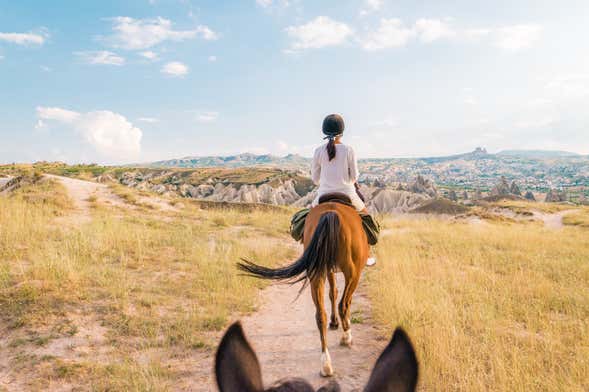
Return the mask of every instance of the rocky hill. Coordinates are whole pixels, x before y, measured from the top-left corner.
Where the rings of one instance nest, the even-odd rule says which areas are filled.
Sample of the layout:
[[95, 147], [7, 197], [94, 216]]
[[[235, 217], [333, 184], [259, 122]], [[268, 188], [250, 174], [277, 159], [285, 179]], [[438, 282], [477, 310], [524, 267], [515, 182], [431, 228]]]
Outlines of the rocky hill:
[[215, 167], [228, 167], [232, 168], [241, 167], [262, 166], [286, 168], [305, 168], [309, 165], [310, 159], [294, 154], [290, 154], [283, 157], [279, 157], [271, 155], [257, 155], [249, 153], [237, 154], [239, 155], [223, 156], [187, 157], [176, 159], [158, 161], [150, 163], [144, 166], [159, 168], [167, 167], [186, 168]]
[[[141, 168], [116, 169], [102, 173], [95, 180], [106, 183], [115, 182], [130, 187], [166, 195], [174, 195], [206, 201], [223, 202], [262, 203], [276, 205], [290, 205], [298, 207], [305, 207], [310, 205], [316, 195], [315, 187], [309, 178], [301, 175], [296, 171], [262, 167], [250, 168], [157, 169]], [[439, 195], [435, 186], [430, 180], [419, 176], [413, 182], [403, 185], [403, 190], [386, 186], [361, 185], [361, 192], [365, 196], [367, 207], [374, 212], [406, 212]]]
[[239, 168], [235, 169], [219, 168], [187, 169], [156, 169], [136, 168], [123, 171], [119, 170], [102, 174], [97, 180], [103, 182], [115, 181], [133, 188], [155, 192], [161, 194], [173, 194], [203, 200], [225, 202], [263, 203], [278, 205], [290, 205], [309, 193], [314, 187], [310, 179], [299, 175], [295, 172], [269, 168]]
[[[589, 157], [560, 151], [539, 151], [513, 150], [492, 154], [482, 147], [478, 147], [473, 152], [441, 157], [368, 159], [360, 159], [361, 182], [383, 186], [393, 186], [399, 183], [411, 183], [418, 174], [442, 186], [457, 187], [470, 190], [479, 189], [489, 191], [496, 185], [497, 179], [503, 176], [509, 183], [516, 179], [522, 193], [529, 191], [547, 193], [551, 188], [589, 187]], [[246, 167], [271, 167], [299, 171], [303, 175], [309, 172], [310, 159], [293, 154], [282, 157], [267, 155], [240, 154], [232, 156], [189, 157], [155, 162], [145, 165], [151, 168], [174, 168], [227, 167], [233, 168]]]

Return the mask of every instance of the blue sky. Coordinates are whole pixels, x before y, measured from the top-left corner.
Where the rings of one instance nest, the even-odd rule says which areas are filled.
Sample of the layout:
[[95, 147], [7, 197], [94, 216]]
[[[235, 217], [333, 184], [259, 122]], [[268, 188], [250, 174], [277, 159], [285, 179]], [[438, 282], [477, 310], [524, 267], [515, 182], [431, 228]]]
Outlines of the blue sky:
[[557, 2], [551, 0], [487, 1], [463, 0], [364, 0], [340, 1], [280, 0], [204, 1], [188, 0], [64, 1], [0, 0], [0, 162], [51, 160], [110, 163], [146, 161], [191, 155], [219, 155], [243, 152], [310, 155], [321, 139], [320, 127], [323, 116], [334, 111], [343, 114], [347, 125], [345, 141], [355, 146], [360, 157], [388, 157], [440, 155], [468, 151], [479, 145], [493, 151], [516, 148], [560, 149], [589, 154], [589, 2], [584, 0]]

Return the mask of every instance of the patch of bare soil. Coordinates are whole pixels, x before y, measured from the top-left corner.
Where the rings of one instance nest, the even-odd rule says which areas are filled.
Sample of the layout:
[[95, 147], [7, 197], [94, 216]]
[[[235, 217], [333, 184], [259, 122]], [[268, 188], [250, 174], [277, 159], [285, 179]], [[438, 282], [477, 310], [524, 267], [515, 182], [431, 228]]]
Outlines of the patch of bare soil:
[[[0, 351], [4, 355], [0, 355], [0, 391], [18, 391], [35, 390], [35, 386], [27, 384], [36, 377], [23, 377], [23, 373], [31, 375], [41, 373], [45, 367], [51, 367], [55, 360], [67, 362], [74, 362], [83, 361], [90, 358], [94, 361], [98, 362], [102, 359], [106, 361], [112, 349], [107, 343], [106, 330], [97, 319], [78, 310], [70, 312], [66, 317], [47, 324], [52, 328], [40, 326], [34, 329], [5, 329], [0, 336]], [[53, 380], [51, 390], [56, 390], [64, 386], [65, 380]]]
[[111, 192], [107, 185], [103, 184], [55, 175], [47, 174], [44, 177], [56, 180], [62, 184], [66, 189], [78, 212], [72, 219], [77, 223], [81, 223], [90, 219], [90, 211], [92, 200], [98, 202], [121, 207], [128, 207], [124, 200]]
[[[260, 359], [265, 386], [286, 377], [302, 377], [308, 380], [316, 389], [329, 381], [319, 375], [321, 350], [318, 330], [315, 321], [315, 309], [308, 287], [295, 302], [300, 286], [274, 285], [261, 292], [261, 305], [258, 311], [242, 320], [245, 331]], [[329, 349], [335, 371], [335, 377], [344, 391], [362, 389], [368, 378], [373, 365], [387, 341], [378, 341], [378, 332], [371, 324], [369, 302], [362, 293], [362, 285], [352, 301], [352, 326], [353, 344], [351, 348], [339, 346], [342, 330], [328, 331]], [[343, 275], [338, 273], [338, 290], [341, 296], [344, 287]], [[326, 289], [325, 305], [329, 315], [330, 304]]]
[[540, 220], [544, 222], [545, 227], [552, 229], [560, 229], [564, 227], [563, 221], [563, 217], [567, 215], [576, 211], [577, 210], [566, 210], [551, 214], [544, 213], [537, 211], [532, 211], [535, 218]]
[[[126, 201], [111, 191], [106, 184], [82, 180], [66, 177], [47, 174], [45, 176], [56, 180], [65, 186], [79, 213], [73, 217], [67, 217], [79, 223], [90, 219], [90, 209], [93, 202], [114, 206], [133, 209], [135, 206], [126, 202]], [[166, 200], [156, 197], [140, 197], [139, 202], [154, 209], [164, 211], [177, 211], [177, 209]]]

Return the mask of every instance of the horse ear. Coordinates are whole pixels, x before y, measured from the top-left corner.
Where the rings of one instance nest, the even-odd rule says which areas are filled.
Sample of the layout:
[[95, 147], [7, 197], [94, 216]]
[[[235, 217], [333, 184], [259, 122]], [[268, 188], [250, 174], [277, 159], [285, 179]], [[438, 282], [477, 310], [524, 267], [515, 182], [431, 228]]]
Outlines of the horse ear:
[[412, 343], [403, 329], [397, 327], [389, 344], [382, 353], [378, 359], [375, 365], [367, 385], [364, 390], [366, 392], [388, 392], [415, 391], [418, 377], [418, 363]]
[[216, 354], [215, 369], [216, 379], [220, 392], [258, 392], [263, 391], [263, 385], [260, 366], [256, 355], [246, 338], [240, 322], [236, 322], [230, 326], [221, 341]]

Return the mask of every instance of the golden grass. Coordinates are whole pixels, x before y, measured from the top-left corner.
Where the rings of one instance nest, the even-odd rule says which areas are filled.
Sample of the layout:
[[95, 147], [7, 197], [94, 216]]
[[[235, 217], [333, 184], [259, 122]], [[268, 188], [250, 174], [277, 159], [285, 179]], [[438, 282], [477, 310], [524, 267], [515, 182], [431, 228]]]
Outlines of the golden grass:
[[528, 213], [534, 210], [545, 213], [554, 213], [562, 211], [577, 208], [573, 205], [564, 203], [554, 203], [536, 202], [532, 202], [521, 200], [502, 200], [497, 202], [491, 203], [491, 205], [503, 208], [509, 209], [517, 213], [523, 214]]
[[[73, 212], [64, 188], [50, 180], [22, 188], [9, 197], [0, 197], [0, 331], [0, 357], [6, 358], [23, 389], [36, 390], [92, 386], [92, 390], [172, 390], [192, 375], [180, 369], [191, 368], [193, 356], [215, 349], [220, 332], [231, 318], [254, 309], [257, 289], [264, 283], [236, 275], [234, 264], [241, 256], [255, 259], [266, 265], [294, 258], [296, 252], [284, 244], [293, 244], [286, 234], [292, 209], [181, 200], [178, 211], [112, 208], [92, 199], [92, 219], [75, 225], [60, 223]], [[366, 276], [376, 322], [387, 334], [399, 323], [407, 329], [416, 345], [421, 363], [421, 390], [580, 391], [589, 389], [589, 237], [582, 223], [559, 230], [547, 230], [537, 223], [522, 223], [494, 215], [488, 220], [481, 206], [472, 210], [485, 220], [477, 224], [439, 219], [383, 220], [393, 233], [382, 238], [377, 248], [379, 265]], [[70, 344], [73, 339], [87, 340], [91, 354], [52, 348]], [[114, 190], [130, 204], [141, 205], [142, 193], [123, 187]], [[575, 224], [580, 218], [574, 213], [565, 218], [565, 224]], [[187, 361], [185, 366], [168, 367], [167, 362]], [[546, 205], [549, 211], [562, 211], [560, 205]], [[528, 203], [513, 208], [536, 207], [543, 203]], [[577, 211], [585, 220], [586, 208]]]
[[576, 226], [585, 228], [589, 228], [589, 207], [582, 207], [584, 208], [577, 210], [579, 211], [573, 212], [568, 214], [563, 217], [563, 224], [570, 226]]
[[[0, 355], [10, 359], [11, 366], [24, 368], [18, 373], [29, 389], [45, 389], [57, 381], [76, 385], [90, 382], [101, 390], [162, 390], [180, 376], [161, 365], [139, 361], [145, 350], [162, 350], [168, 358], [211, 349], [217, 344], [218, 332], [234, 317], [254, 309], [257, 291], [264, 283], [237, 275], [234, 265], [242, 256], [270, 264], [292, 259], [296, 252], [285, 243], [288, 220], [287, 212], [276, 211], [252, 211], [247, 214], [227, 208], [204, 210], [188, 205], [180, 212], [169, 212], [122, 209], [96, 205], [91, 220], [77, 225], [61, 225], [55, 215], [68, 215], [70, 202], [61, 186], [51, 181], [23, 188], [10, 197], [0, 198], [0, 326], [8, 331]], [[87, 357], [57, 352], [48, 356], [38, 351], [43, 348], [68, 343], [72, 337], [85, 338], [76, 332], [81, 328], [97, 334], [98, 353], [105, 349], [109, 354]]]
[[589, 237], [584, 229], [566, 228], [560, 231], [548, 230], [538, 225], [524, 224], [487, 223], [471, 224], [431, 219], [424, 221], [385, 221], [393, 234], [382, 238], [378, 248], [379, 268], [368, 274], [369, 288], [375, 318], [388, 334], [398, 324], [406, 327], [416, 346], [421, 363], [421, 390], [500, 391], [581, 391], [589, 389]]

